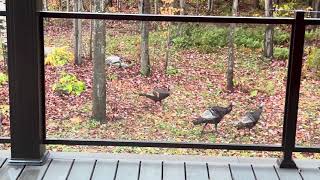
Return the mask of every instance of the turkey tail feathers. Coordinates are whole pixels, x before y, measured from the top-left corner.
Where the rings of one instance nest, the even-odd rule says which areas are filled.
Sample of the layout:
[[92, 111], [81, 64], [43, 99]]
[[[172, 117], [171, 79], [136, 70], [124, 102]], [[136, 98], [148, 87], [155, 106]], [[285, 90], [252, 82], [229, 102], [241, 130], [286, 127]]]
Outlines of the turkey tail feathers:
[[144, 96], [148, 98], [153, 97], [155, 96], [152, 95], [143, 93], [139, 93], [139, 96]]
[[201, 124], [205, 122], [205, 119], [204, 119], [200, 117], [196, 118], [194, 121], [193, 119], [193, 124], [196, 125]]

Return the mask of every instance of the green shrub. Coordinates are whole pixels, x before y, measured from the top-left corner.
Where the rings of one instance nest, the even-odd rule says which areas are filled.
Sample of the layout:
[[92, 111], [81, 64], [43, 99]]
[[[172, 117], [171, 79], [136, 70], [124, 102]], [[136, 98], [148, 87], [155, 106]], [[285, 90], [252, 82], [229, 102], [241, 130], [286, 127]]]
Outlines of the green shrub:
[[305, 36], [306, 41], [312, 41], [320, 39], [320, 30], [318, 27], [317, 29], [308, 31], [306, 31]]
[[67, 94], [80, 95], [86, 88], [85, 83], [79, 80], [78, 80], [76, 76], [72, 74], [69, 74], [64, 72], [62, 73], [61, 73], [59, 81], [53, 85], [52, 89], [57, 92], [60, 93]]
[[5, 84], [6, 84], [8, 80], [8, 76], [6, 74], [2, 73], [0, 73], [0, 87]]
[[62, 66], [72, 61], [73, 61], [74, 57], [72, 53], [67, 51], [67, 49], [65, 48], [56, 48], [46, 57], [45, 62], [46, 65], [58, 66]]
[[167, 69], [166, 73], [169, 75], [177, 75], [179, 72], [180, 71], [176, 68], [171, 66], [170, 65]]
[[[191, 48], [196, 48], [201, 51], [206, 53], [214, 51], [217, 48], [226, 47], [228, 44], [229, 28], [224, 27], [208, 26], [189, 26], [184, 28], [184, 30], [181, 35], [173, 38], [173, 43], [175, 47], [184, 49]], [[239, 27], [235, 29], [235, 34], [234, 43], [239, 46], [250, 48], [262, 48], [264, 39], [264, 28], [253, 28]]]
[[290, 42], [290, 34], [287, 32], [279, 30], [276, 29], [274, 33], [274, 43], [277, 45], [284, 45]]
[[289, 57], [289, 49], [287, 48], [276, 47], [275, 49], [274, 47], [274, 58], [278, 59], [282, 59], [282, 60], [290, 58]]
[[264, 39], [264, 29], [260, 28], [248, 28], [238, 27], [235, 34], [235, 43], [237, 46], [241, 46], [254, 49], [257, 48], [262, 48]]
[[318, 48], [314, 48], [312, 49], [311, 49], [310, 53], [307, 58], [306, 65], [308, 69], [312, 69], [316, 71], [317, 75], [319, 75], [320, 77], [320, 49]]
[[189, 48], [194, 47], [198, 49], [199, 51], [206, 52], [206, 53], [211, 52], [216, 48], [223, 47], [227, 45], [227, 40], [228, 32], [226, 28], [221, 28], [213, 26], [189, 26], [184, 29], [184, 32], [182, 32], [181, 36], [176, 37], [172, 40], [175, 47], [180, 48]]

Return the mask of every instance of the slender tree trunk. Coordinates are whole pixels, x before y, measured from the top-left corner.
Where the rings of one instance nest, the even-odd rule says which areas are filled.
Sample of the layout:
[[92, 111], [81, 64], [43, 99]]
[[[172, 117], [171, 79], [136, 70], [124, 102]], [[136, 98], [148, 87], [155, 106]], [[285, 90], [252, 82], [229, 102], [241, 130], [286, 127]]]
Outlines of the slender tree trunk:
[[154, 14], [158, 14], [159, 12], [159, 0], [154, 0]]
[[184, 15], [186, 14], [185, 10], [186, 11], [185, 7], [186, 9], [185, 4], [185, 0], [181, 0], [179, 1], [180, 9], [180, 15]]
[[48, 10], [48, 5], [47, 7], [48, 3], [47, 0], [43, 0], [43, 10], [46, 11]]
[[[267, 26], [265, 31], [264, 46], [264, 56], [268, 58], [272, 58], [273, 56], [273, 39], [274, 29], [272, 24], [268, 24], [265, 26]], [[265, 0], [265, 16], [268, 17], [272, 17], [272, 11], [270, 10], [273, 6], [272, 4], [272, 0]]]
[[199, 15], [199, 0], [196, 0], [196, 15]]
[[[185, 5], [185, 0], [181, 0], [179, 1], [180, 11], [180, 15], [185, 15], [186, 14]], [[178, 31], [177, 35], [180, 36], [182, 31], [182, 24], [184, 23], [179, 22], [178, 25]]]
[[[93, 64], [93, 113], [92, 115], [93, 119], [102, 122], [104, 122], [106, 118], [106, 83], [105, 62], [106, 40], [106, 26], [104, 20], [94, 20], [94, 41]], [[104, 12], [104, 0], [94, 0], [94, 12]]]
[[66, 0], [66, 11], [69, 12], [70, 10], [70, 0]]
[[[79, 19], [75, 19], [74, 22], [74, 52], [75, 64], [77, 65], [81, 65], [82, 61], [81, 53], [82, 49], [82, 35], [81, 31], [82, 27], [81, 25], [82, 21]], [[76, 12], [80, 10], [82, 6], [81, 3], [82, 0], [76, 0], [74, 4], [74, 11]]]
[[[91, 18], [90, 23], [90, 32], [89, 47], [89, 57], [92, 61], [92, 57], [93, 47], [92, 49], [93, 45], [93, 32], [94, 22]], [[93, 0], [90, 0], [90, 10], [92, 13], [93, 9]]]
[[165, 72], [167, 72], [169, 64], [170, 49], [170, 45], [171, 37], [170, 38], [171, 34], [170, 27], [171, 27], [171, 23], [168, 24], [168, 29], [167, 40], [166, 45], [165, 60]]
[[[320, 0], [313, 0], [313, 1], [312, 5], [313, 11], [319, 11], [320, 9]], [[312, 12], [312, 17], [315, 18], [319, 18], [320, 16], [320, 12], [314, 12], [313, 14]]]
[[[142, 21], [141, 24], [141, 63], [141, 67], [140, 71], [143, 76], [149, 76], [151, 73], [150, 61], [149, 56], [149, 29], [150, 23], [146, 21]], [[143, 14], [149, 14], [150, 12], [150, 0], [140, 0], [140, 13]]]
[[120, 0], [116, 0], [118, 10], [122, 9], [121, 8], [121, 4]]
[[211, 14], [213, 12], [214, 8], [214, 0], [208, 0], [207, 3], [208, 14]]
[[[234, 40], [234, 34], [236, 26], [235, 24], [231, 24], [228, 38], [229, 49], [228, 52], [228, 60], [227, 75], [227, 90], [233, 92], [234, 88], [234, 81], [233, 83], [234, 75], [234, 65], [235, 59]], [[238, 0], [233, 0], [232, 13], [233, 16], [238, 16], [238, 7], [239, 3]]]
[[59, 0], [59, 11], [62, 11], [62, 0]]

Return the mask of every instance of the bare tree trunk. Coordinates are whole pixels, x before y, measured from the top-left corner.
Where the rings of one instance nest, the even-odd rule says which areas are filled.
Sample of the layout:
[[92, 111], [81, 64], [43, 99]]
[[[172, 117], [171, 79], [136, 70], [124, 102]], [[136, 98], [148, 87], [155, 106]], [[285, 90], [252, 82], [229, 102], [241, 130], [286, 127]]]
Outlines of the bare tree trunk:
[[159, 12], [159, 0], [154, 0], [154, 14], [158, 14]]
[[[265, 31], [264, 48], [264, 56], [268, 58], [272, 58], [273, 56], [273, 39], [274, 29], [272, 24], [268, 24], [265, 26], [267, 26]], [[265, 0], [265, 16], [268, 17], [272, 17], [272, 13], [271, 8], [273, 7], [272, 2], [272, 0]]]
[[167, 72], [169, 63], [170, 50], [170, 46], [171, 36], [170, 38], [171, 34], [170, 27], [171, 27], [171, 23], [168, 24], [168, 29], [167, 40], [166, 45], [165, 60], [165, 72]]
[[180, 9], [180, 15], [185, 15], [186, 14], [185, 10], [186, 12], [185, 5], [185, 0], [181, 0], [179, 1]]
[[[106, 26], [104, 20], [94, 20], [94, 43], [93, 48], [94, 46], [93, 59], [93, 113], [92, 115], [93, 119], [102, 122], [104, 122], [106, 118], [106, 83], [105, 62], [106, 40]], [[104, 12], [104, 0], [94, 0], [94, 12]]]
[[[142, 75], [147, 76], [149, 76], [151, 73], [150, 61], [149, 56], [149, 25], [150, 23], [146, 21], [142, 21], [141, 24], [141, 67], [140, 71]], [[140, 0], [140, 13], [143, 14], [149, 14], [150, 12], [150, 0]]]
[[43, 0], [43, 10], [46, 11], [48, 10], [48, 5], [47, 7], [48, 3], [47, 0]]
[[62, 0], [59, 0], [59, 11], [62, 11]]
[[[229, 35], [228, 40], [229, 47], [228, 54], [228, 59], [227, 78], [227, 90], [233, 92], [234, 88], [234, 81], [233, 83], [234, 75], [234, 65], [235, 59], [234, 40], [234, 34], [236, 26], [235, 24], [231, 24], [230, 27]], [[232, 13], [233, 16], [238, 16], [238, 7], [239, 3], [238, 0], [233, 0]]]
[[[74, 22], [74, 52], [75, 64], [77, 65], [81, 65], [82, 61], [81, 53], [82, 49], [82, 34], [81, 32], [82, 28], [81, 23], [83, 22], [79, 19], [75, 19]], [[74, 4], [74, 11], [76, 12], [80, 10], [82, 6], [82, 0], [77, 0]]]
[[121, 4], [120, 0], [116, 0], [118, 10], [122, 9], [121, 8]]
[[199, 0], [196, 0], [196, 15], [199, 15]]
[[[89, 57], [92, 61], [92, 57], [93, 47], [92, 49], [93, 45], [93, 32], [94, 22], [91, 18], [90, 23], [90, 32], [89, 47]], [[92, 13], [93, 9], [93, 0], [90, 0], [90, 10]]]
[[[319, 11], [320, 9], [320, 0], [313, 0], [313, 1], [312, 5], [313, 11]], [[314, 12], [313, 14], [312, 12], [312, 17], [315, 18], [319, 18], [320, 16], [320, 12]]]
[[207, 10], [208, 14], [211, 14], [213, 12], [214, 8], [214, 0], [208, 0], [207, 2], [207, 6], [208, 12]]
[[70, 10], [70, 0], [66, 0], [66, 11], [69, 12]]
[[[185, 0], [181, 0], [179, 1], [180, 11], [180, 15], [185, 15], [186, 12], [185, 7]], [[182, 28], [182, 24], [180, 21], [178, 24], [178, 31], [177, 35], [180, 36], [181, 34]]]

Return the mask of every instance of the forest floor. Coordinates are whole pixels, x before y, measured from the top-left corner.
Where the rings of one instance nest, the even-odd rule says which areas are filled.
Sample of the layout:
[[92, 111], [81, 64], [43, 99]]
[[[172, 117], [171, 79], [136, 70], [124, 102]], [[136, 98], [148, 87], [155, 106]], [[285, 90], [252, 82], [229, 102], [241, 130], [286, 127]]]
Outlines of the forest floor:
[[[253, 50], [241, 47], [236, 47], [235, 84], [235, 91], [231, 93], [226, 90], [226, 69], [228, 53], [228, 48], [218, 48], [212, 53], [203, 53], [193, 49], [177, 49], [173, 47], [170, 50], [170, 73], [164, 73], [164, 59], [166, 39], [166, 31], [158, 30], [150, 33], [150, 56], [152, 63], [152, 73], [150, 77], [142, 77], [139, 71], [139, 56], [137, 42], [139, 43], [138, 24], [129, 23], [108, 23], [107, 51], [109, 55], [118, 55], [133, 66], [126, 68], [121, 68], [106, 65], [107, 91], [107, 117], [105, 123], [100, 123], [91, 119], [92, 100], [92, 61], [84, 52], [84, 62], [79, 66], [70, 63], [62, 67], [55, 67], [47, 65], [45, 69], [46, 87], [46, 117], [47, 137], [52, 138], [109, 139], [182, 142], [233, 143], [246, 144], [281, 144], [287, 70], [287, 60], [268, 60], [262, 57], [262, 49]], [[304, 69], [301, 90], [297, 136], [297, 144], [307, 146], [320, 146], [320, 79], [315, 77], [312, 73]], [[149, 148], [114, 147], [97, 147], [50, 145], [50, 149], [60, 151], [122, 152], [146, 153], [183, 154], [226, 155], [259, 156], [278, 156], [280, 153], [274, 153], [243, 151], [209, 150], [181, 149]], [[227, 106], [230, 102], [234, 102], [235, 106], [230, 114], [225, 117], [218, 127], [218, 133], [212, 133], [213, 127], [207, 127], [205, 134], [201, 134], [202, 126], [194, 126], [191, 121], [211, 105]], [[73, 73], [86, 84], [86, 91], [79, 96], [71, 95], [59, 95], [52, 90], [52, 85], [58, 81], [60, 72]], [[57, 47], [66, 46], [72, 51], [72, 39], [70, 27], [46, 26], [45, 46]], [[263, 118], [251, 132], [239, 131], [234, 127], [234, 123], [248, 111], [257, 108], [261, 102], [266, 103], [263, 112]], [[143, 92], [149, 92], [155, 87], [168, 86], [172, 86], [172, 95], [163, 102], [163, 107], [137, 94]], [[9, 132], [8, 99], [8, 85], [4, 84], [0, 89], [0, 108], [7, 113], [2, 136], [7, 136]], [[88, 27], [84, 27], [83, 40], [86, 53], [88, 46]], [[296, 153], [297, 157], [318, 157], [317, 155]], [[0, 71], [5, 72], [4, 63], [0, 62]]]

